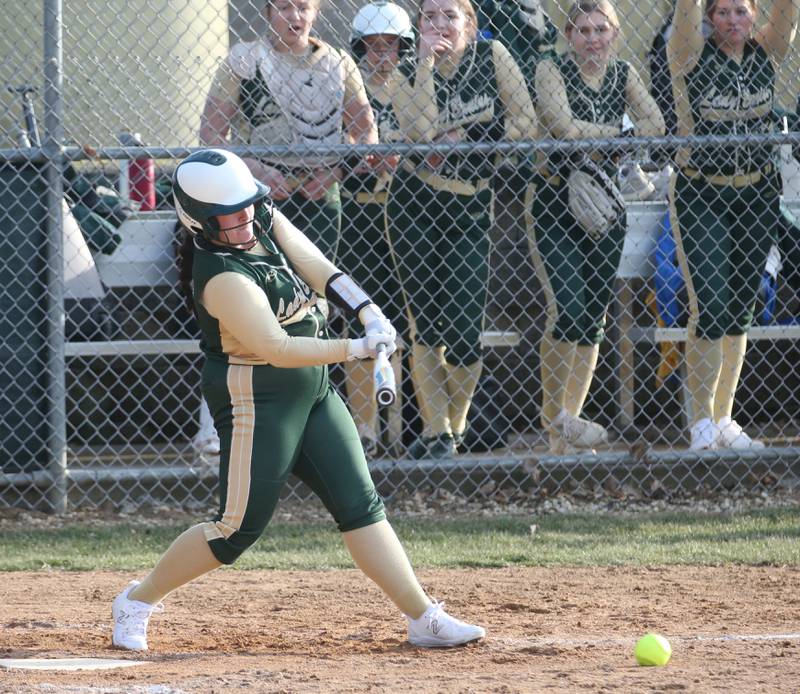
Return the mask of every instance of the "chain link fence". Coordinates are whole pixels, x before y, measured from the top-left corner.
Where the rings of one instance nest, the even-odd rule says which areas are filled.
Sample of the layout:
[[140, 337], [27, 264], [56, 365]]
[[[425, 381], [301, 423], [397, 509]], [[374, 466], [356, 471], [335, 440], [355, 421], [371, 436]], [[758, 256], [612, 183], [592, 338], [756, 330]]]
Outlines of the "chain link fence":
[[[216, 495], [219, 444], [200, 392], [199, 334], [183, 291], [189, 281], [177, 260], [190, 251], [171, 205], [171, 175], [177, 162], [199, 145], [227, 146], [248, 159], [254, 174], [272, 186], [276, 205], [378, 300], [401, 334], [397, 402], [384, 410], [374, 406], [371, 366], [336, 366], [330, 375], [353, 413], [379, 490], [387, 497], [443, 488], [466, 496], [504, 499], [582, 490], [645, 495], [796, 487], [800, 474], [800, 165], [798, 54], [784, 30], [796, 21], [789, 0], [759, 5], [755, 24], [769, 28], [736, 59], [711, 42], [729, 30], [720, 18], [670, 25], [673, 3], [540, 3], [536, 0], [479, 2], [378, 3], [351, 26], [365, 3], [316, 1], [132, 0], [125, 3], [51, 1], [9, 8], [0, 19], [0, 217], [2, 221], [0, 502], [43, 509], [213, 503]], [[583, 230], [596, 221], [597, 170], [589, 175], [581, 205], [569, 205], [571, 172], [595, 167], [613, 181], [625, 202], [603, 229]], [[463, 42], [459, 64], [436, 63], [431, 103], [423, 100], [423, 56]], [[356, 101], [364, 82], [382, 144], [370, 144]], [[333, 308], [328, 320], [331, 335], [357, 336], [357, 327]], [[675, 33], [707, 37], [691, 52], [665, 47]], [[307, 23], [313, 24], [309, 49], [302, 42]], [[303, 498], [307, 491], [299, 484], [285, 493]]]

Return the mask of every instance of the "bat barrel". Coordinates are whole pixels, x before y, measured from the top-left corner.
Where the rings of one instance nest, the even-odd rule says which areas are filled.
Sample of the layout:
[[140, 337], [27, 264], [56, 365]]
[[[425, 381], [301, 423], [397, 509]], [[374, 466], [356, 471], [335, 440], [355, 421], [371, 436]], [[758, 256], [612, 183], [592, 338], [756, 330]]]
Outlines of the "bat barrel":
[[396, 396], [396, 386], [394, 372], [387, 356], [384, 345], [379, 345], [377, 351], [374, 370], [375, 395], [378, 406], [383, 407], [390, 406], [395, 402]]
[[378, 405], [382, 407], [386, 407], [392, 405], [394, 402], [396, 397], [394, 391], [388, 388], [384, 387], [376, 392], [376, 400]]

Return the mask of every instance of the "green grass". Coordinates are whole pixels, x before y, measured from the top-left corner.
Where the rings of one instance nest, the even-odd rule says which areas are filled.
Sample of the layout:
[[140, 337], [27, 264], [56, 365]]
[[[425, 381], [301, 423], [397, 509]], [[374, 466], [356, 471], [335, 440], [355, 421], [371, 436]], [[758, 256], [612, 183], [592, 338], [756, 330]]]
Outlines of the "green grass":
[[[800, 565], [800, 507], [725, 514], [657, 513], [632, 516], [590, 514], [531, 517], [479, 517], [448, 519], [397, 519], [393, 523], [416, 567], [498, 567], [507, 566], [592, 565], [745, 564]], [[130, 570], [148, 568], [186, 525], [153, 525], [73, 526], [65, 528], [9, 530], [0, 537], [0, 571], [35, 570], [49, 567], [70, 570]], [[236, 563], [237, 569], [325, 569], [353, 567], [332, 523], [273, 522], [259, 542]], [[532, 535], [531, 524], [538, 526]]]

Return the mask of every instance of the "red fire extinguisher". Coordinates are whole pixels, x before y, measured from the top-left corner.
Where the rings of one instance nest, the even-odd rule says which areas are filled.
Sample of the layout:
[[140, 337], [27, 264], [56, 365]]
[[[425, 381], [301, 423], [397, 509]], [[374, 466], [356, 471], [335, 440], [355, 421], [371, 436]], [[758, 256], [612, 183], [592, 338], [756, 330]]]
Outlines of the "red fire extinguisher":
[[[155, 166], [153, 159], [147, 158], [138, 158], [127, 161], [127, 182], [129, 199], [138, 204], [140, 211], [152, 211], [156, 209]], [[128, 147], [143, 146], [139, 133], [120, 133], [119, 138], [122, 145]]]

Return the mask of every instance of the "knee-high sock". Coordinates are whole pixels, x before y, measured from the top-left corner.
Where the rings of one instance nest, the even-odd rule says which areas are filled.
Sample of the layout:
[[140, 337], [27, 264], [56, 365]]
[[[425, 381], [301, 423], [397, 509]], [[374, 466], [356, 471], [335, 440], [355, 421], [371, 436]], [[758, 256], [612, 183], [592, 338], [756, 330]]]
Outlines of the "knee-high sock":
[[347, 401], [360, 436], [369, 438], [377, 439], [377, 407], [374, 396], [373, 371], [373, 360], [355, 360], [350, 362], [345, 362]]
[[132, 599], [151, 604], [157, 603], [172, 591], [196, 578], [222, 565], [211, 552], [205, 537], [203, 524], [191, 527], [174, 540], [150, 573], [128, 596]]
[[542, 426], [547, 428], [552, 420], [558, 415], [565, 406], [566, 385], [575, 357], [575, 343], [558, 341], [549, 335], [544, 334], [540, 344], [542, 399], [541, 414]]
[[722, 337], [722, 359], [719, 379], [714, 397], [714, 420], [718, 422], [723, 417], [731, 417], [732, 413], [735, 395], [744, 361], [747, 344], [747, 337], [745, 333], [741, 335], [727, 336]]
[[371, 525], [343, 533], [342, 537], [353, 559], [362, 572], [374, 582], [403, 613], [414, 619], [419, 618], [431, 603], [418, 581], [402, 546], [388, 521], [384, 520]]
[[694, 422], [707, 418], [714, 418], [714, 400], [722, 364], [722, 339], [706, 340], [689, 335], [686, 343], [687, 387], [691, 400], [692, 414]]
[[449, 415], [453, 434], [461, 434], [465, 431], [468, 413], [478, 382], [482, 369], [482, 359], [466, 366], [456, 366], [445, 364], [447, 375], [447, 389], [449, 397]]
[[443, 348], [439, 347], [434, 348], [415, 344], [412, 348], [411, 371], [426, 433], [433, 435], [452, 433], [448, 411], [449, 396], [446, 385], [447, 377], [444, 365]]
[[574, 358], [571, 371], [567, 379], [564, 405], [568, 412], [576, 417], [580, 415], [592, 382], [599, 354], [599, 345], [576, 345]]

